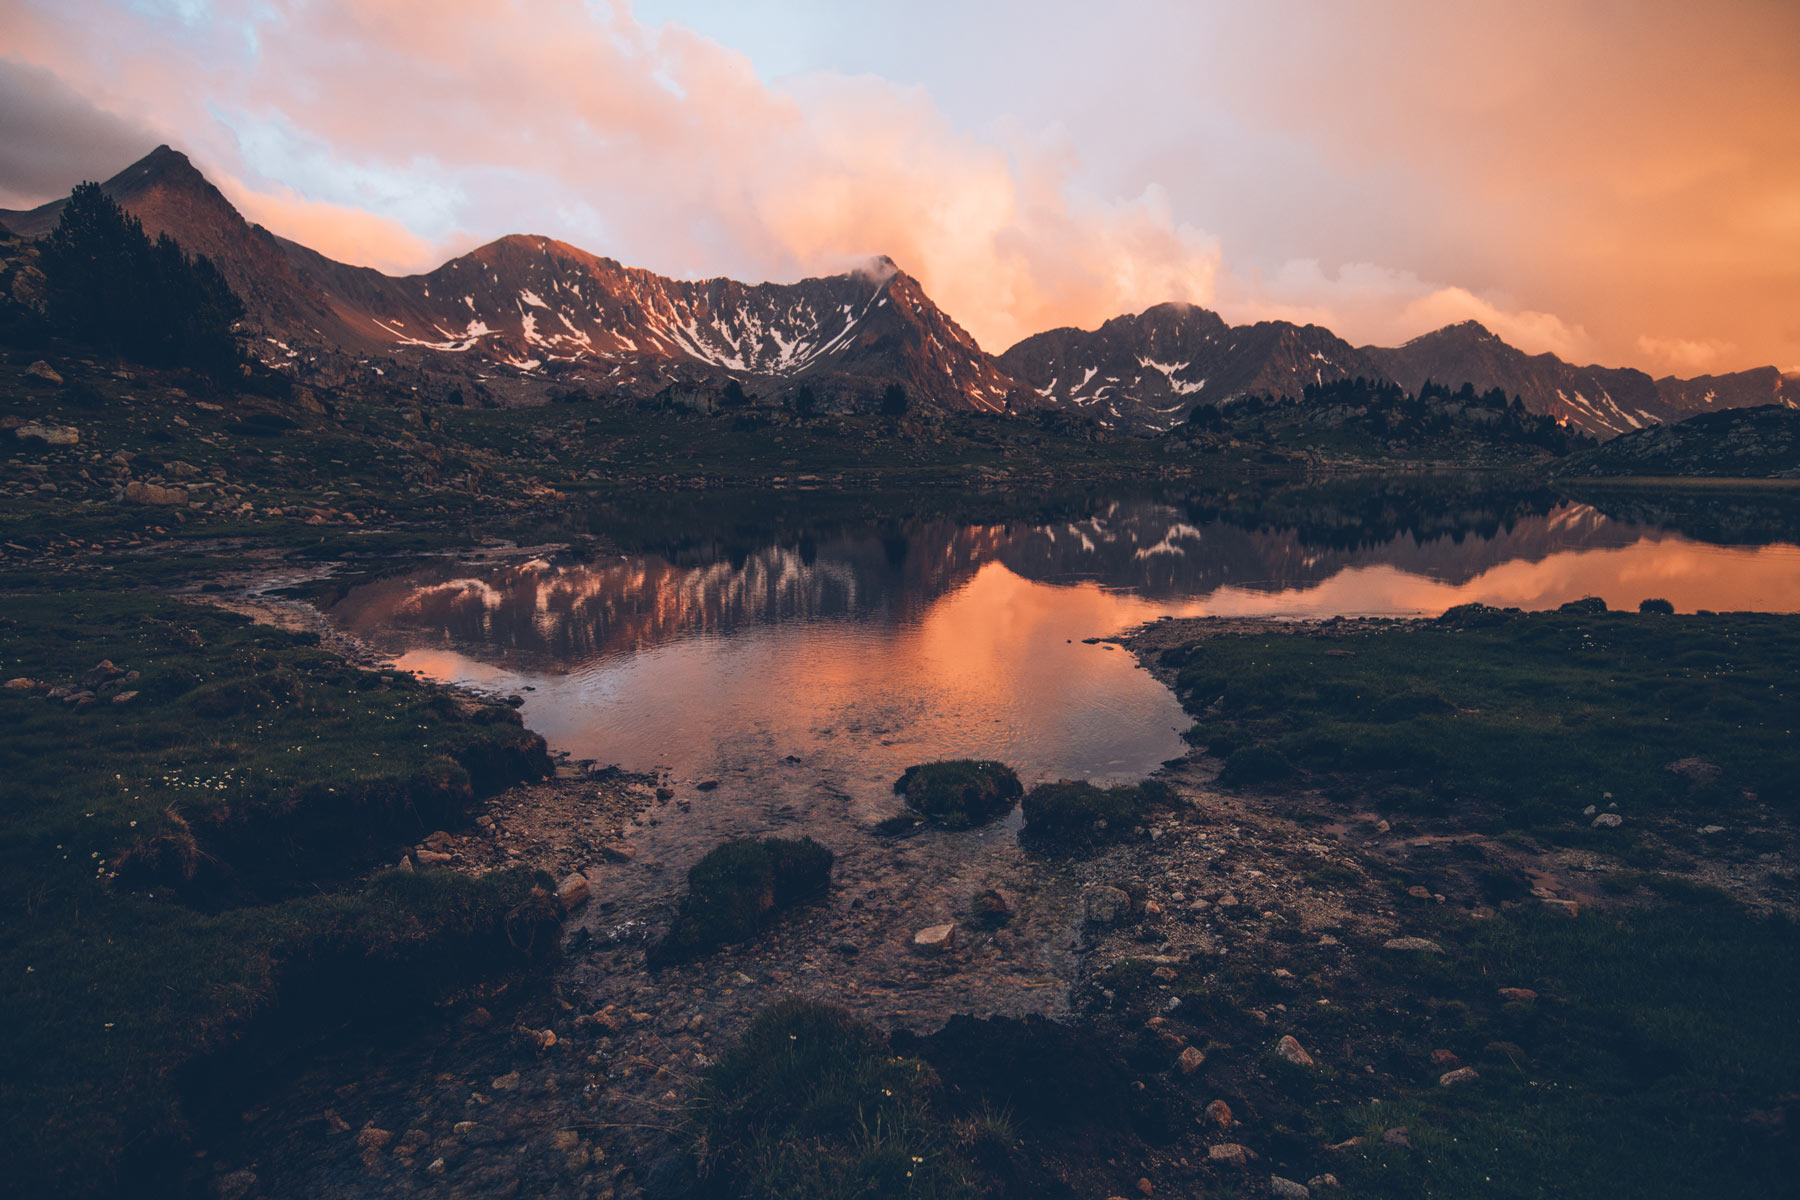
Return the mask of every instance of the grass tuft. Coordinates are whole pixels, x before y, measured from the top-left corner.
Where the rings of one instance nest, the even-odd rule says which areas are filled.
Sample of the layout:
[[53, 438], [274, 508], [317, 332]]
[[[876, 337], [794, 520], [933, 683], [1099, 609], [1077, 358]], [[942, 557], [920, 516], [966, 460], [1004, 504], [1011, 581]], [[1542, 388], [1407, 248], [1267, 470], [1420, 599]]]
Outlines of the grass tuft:
[[904, 796], [908, 807], [939, 826], [950, 829], [965, 829], [987, 823], [1011, 811], [1024, 789], [1012, 769], [998, 762], [963, 759], [938, 761], [908, 767], [893, 786], [896, 793]]

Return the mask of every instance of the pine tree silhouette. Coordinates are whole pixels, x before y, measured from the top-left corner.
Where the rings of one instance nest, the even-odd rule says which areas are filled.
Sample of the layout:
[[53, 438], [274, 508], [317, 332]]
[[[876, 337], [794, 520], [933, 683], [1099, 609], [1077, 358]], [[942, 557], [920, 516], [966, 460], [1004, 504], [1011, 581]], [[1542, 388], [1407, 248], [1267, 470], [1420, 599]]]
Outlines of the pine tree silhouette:
[[74, 188], [55, 229], [44, 242], [40, 260], [46, 279], [46, 314], [51, 323], [69, 336], [150, 365], [196, 367], [220, 379], [240, 361], [231, 326], [244, 312], [243, 306], [222, 275], [206, 256], [189, 256], [166, 233], [152, 243], [138, 219], [126, 212], [95, 183], [87, 182]]

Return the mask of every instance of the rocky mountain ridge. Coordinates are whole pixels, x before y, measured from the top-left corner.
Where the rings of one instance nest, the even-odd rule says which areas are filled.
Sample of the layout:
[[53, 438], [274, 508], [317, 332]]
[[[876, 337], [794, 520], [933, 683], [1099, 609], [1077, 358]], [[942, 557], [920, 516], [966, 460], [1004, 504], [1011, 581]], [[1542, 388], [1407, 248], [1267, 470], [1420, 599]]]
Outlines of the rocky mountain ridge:
[[[244, 300], [255, 351], [269, 364], [330, 384], [372, 374], [402, 386], [466, 389], [499, 402], [532, 402], [563, 391], [709, 407], [731, 388], [800, 406], [866, 410], [895, 403], [954, 411], [1063, 410], [1120, 432], [1159, 433], [1182, 423], [1197, 404], [1221, 405], [1245, 396], [1299, 397], [1306, 388], [1360, 377], [1390, 381], [1416, 392], [1426, 381], [1501, 390], [1579, 430], [1603, 438], [1712, 410], [1770, 404], [1792, 406], [1800, 385], [1771, 368], [1684, 380], [1629, 369], [1571, 365], [1551, 354], [1527, 355], [1472, 321], [1449, 326], [1393, 348], [1355, 347], [1323, 327], [1272, 321], [1234, 327], [1206, 308], [1170, 303], [1114, 318], [1095, 330], [1060, 328], [1028, 337], [998, 356], [990, 355], [891, 260], [879, 257], [857, 271], [787, 284], [668, 279], [542, 236], [506, 236], [420, 275], [398, 277], [337, 261], [246, 221], [184, 155], [164, 145], [102, 185], [154, 235], [165, 232], [217, 264]], [[54, 229], [63, 201], [26, 211], [0, 211], [0, 224], [30, 239]]]

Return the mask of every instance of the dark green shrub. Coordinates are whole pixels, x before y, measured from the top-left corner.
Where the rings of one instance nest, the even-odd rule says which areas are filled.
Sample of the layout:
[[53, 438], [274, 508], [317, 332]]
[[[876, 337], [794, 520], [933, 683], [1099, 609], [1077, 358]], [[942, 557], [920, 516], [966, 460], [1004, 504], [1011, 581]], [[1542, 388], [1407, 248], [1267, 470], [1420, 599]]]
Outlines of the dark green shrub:
[[894, 785], [895, 792], [906, 797], [907, 806], [944, 828], [962, 829], [986, 823], [1010, 811], [1023, 792], [1022, 785], [1010, 767], [998, 762], [965, 759], [933, 762], [908, 767]]
[[968, 1165], [959, 1159], [949, 1124], [936, 1105], [942, 1089], [936, 1074], [922, 1061], [895, 1055], [879, 1031], [835, 1007], [790, 997], [762, 1010], [741, 1038], [703, 1077], [694, 1106], [689, 1142], [702, 1182], [698, 1195], [709, 1197], [782, 1197], [797, 1200], [835, 1200], [842, 1197], [904, 1196], [932, 1200], [975, 1196]]
[[825, 890], [834, 858], [832, 852], [810, 838], [795, 839], [733, 839], [710, 852], [688, 872], [688, 888], [667, 936], [650, 949], [653, 966], [690, 959], [725, 944], [747, 940], [768, 926], [776, 913]]
[[1268, 782], [1286, 777], [1291, 771], [1291, 765], [1280, 751], [1268, 746], [1252, 746], [1234, 751], [1227, 757], [1218, 780], [1224, 786], [1235, 787]]
[[1023, 799], [1024, 825], [1022, 836], [1045, 843], [1084, 844], [1106, 840], [1138, 824], [1148, 806], [1166, 802], [1170, 792], [1166, 785], [1155, 781], [1135, 786], [1100, 788], [1086, 782], [1063, 781], [1035, 786]]
[[1557, 612], [1579, 615], [1600, 615], [1609, 611], [1603, 598], [1590, 596], [1566, 603], [1558, 607]]
[[1639, 612], [1646, 614], [1672, 615], [1675, 611], [1673, 606], [1669, 601], [1659, 598], [1646, 598], [1639, 604]]

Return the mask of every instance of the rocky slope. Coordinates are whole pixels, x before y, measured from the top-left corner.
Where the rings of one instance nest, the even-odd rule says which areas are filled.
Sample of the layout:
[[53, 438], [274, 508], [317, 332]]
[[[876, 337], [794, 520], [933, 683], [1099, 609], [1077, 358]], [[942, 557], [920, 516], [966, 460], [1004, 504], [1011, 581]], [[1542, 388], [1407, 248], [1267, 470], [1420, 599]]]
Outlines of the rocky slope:
[[1574, 456], [1559, 466], [1559, 474], [1594, 476], [1679, 476], [1800, 479], [1800, 411], [1783, 404], [1702, 413], [1681, 421], [1639, 431], [1615, 439], [1594, 450]]
[[[932, 302], [916, 281], [883, 257], [852, 273], [785, 284], [671, 280], [543, 237], [508, 236], [450, 261], [428, 274], [399, 277], [341, 263], [248, 223], [182, 154], [164, 146], [103, 184], [107, 193], [140, 218], [151, 235], [167, 232], [191, 251], [212, 257], [245, 301], [258, 352], [270, 362], [343, 370], [342, 357], [387, 369], [409, 367], [501, 385], [521, 383], [638, 397], [665, 393], [703, 405], [733, 380], [749, 393], [794, 393], [805, 387], [819, 407], [868, 408], [881, 404], [896, 385], [913, 405], [1002, 412], [1016, 387], [970, 337]], [[0, 212], [0, 223], [29, 238], [54, 229], [63, 201], [26, 212]]]
[[[421, 275], [398, 277], [341, 263], [247, 222], [184, 156], [164, 145], [102, 185], [153, 234], [165, 233], [215, 261], [245, 301], [258, 354], [310, 381], [332, 384], [379, 373], [389, 385], [523, 401], [572, 390], [615, 399], [661, 398], [688, 407], [710, 408], [730, 388], [825, 409], [874, 409], [904, 394], [908, 406], [995, 412], [1058, 408], [1119, 431], [1161, 432], [1181, 423], [1196, 404], [1221, 404], [1244, 396], [1299, 397], [1305, 388], [1361, 377], [1389, 381], [1416, 393], [1427, 380], [1520, 396], [1527, 408], [1603, 439], [1712, 409], [1793, 403], [1795, 383], [1771, 368], [1686, 380], [1527, 355], [1473, 321], [1452, 325], [1394, 348], [1354, 347], [1324, 328], [1271, 321], [1233, 328], [1209, 310], [1173, 303], [1114, 318], [1092, 332], [1066, 327], [1031, 336], [996, 358], [988, 354], [889, 259], [877, 258], [860, 271], [788, 284], [671, 280], [545, 237], [507, 236]], [[53, 229], [63, 204], [59, 200], [26, 212], [0, 211], [0, 223], [29, 239]]]
[[1785, 399], [1780, 374], [1772, 367], [1686, 381], [1670, 376], [1657, 380], [1636, 369], [1572, 365], [1552, 354], [1529, 355], [1511, 346], [1477, 322], [1468, 321], [1431, 332], [1395, 348], [1363, 347], [1364, 352], [1381, 375], [1415, 392], [1429, 380], [1454, 386], [1470, 381], [1480, 392], [1494, 387], [1522, 398], [1529, 411], [1549, 414], [1582, 431], [1604, 439], [1712, 409], [1778, 403]]
[[1182, 304], [1161, 304], [1135, 316], [1118, 316], [1092, 332], [1064, 327], [1027, 338], [1000, 355], [999, 364], [1050, 404], [1083, 412], [1104, 426], [1159, 431], [1179, 424], [1196, 404], [1219, 404], [1246, 395], [1298, 396], [1305, 385], [1376, 374], [1364, 355], [1324, 328], [1271, 321], [1233, 328], [1212, 311]]

